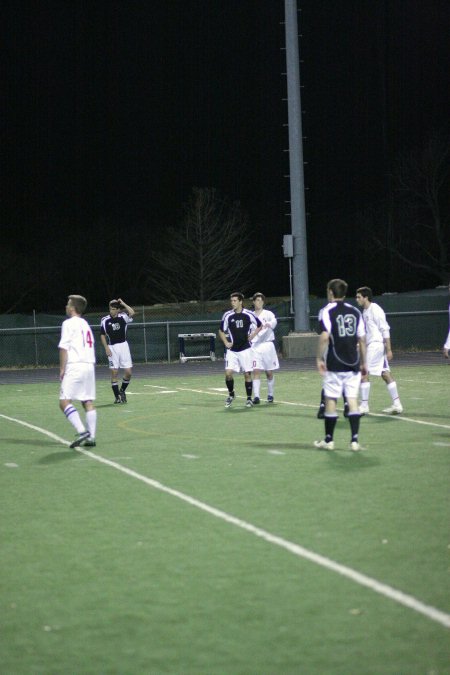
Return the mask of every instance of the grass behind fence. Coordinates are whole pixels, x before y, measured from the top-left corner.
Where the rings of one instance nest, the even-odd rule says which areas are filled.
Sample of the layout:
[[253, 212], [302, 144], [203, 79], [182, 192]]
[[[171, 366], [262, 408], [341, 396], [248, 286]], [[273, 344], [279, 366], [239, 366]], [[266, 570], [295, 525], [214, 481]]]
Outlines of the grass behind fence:
[[[377, 414], [390, 403], [384, 383], [374, 377], [371, 395], [371, 415], [362, 419], [360, 438], [364, 451], [354, 455], [348, 450], [349, 426], [341, 416], [335, 433], [336, 452], [314, 450], [312, 442], [323, 436], [323, 423], [315, 418], [321, 382], [315, 372], [281, 373], [276, 376], [276, 404], [245, 409], [243, 376], [236, 378], [237, 401], [226, 411], [223, 376], [145, 379], [132, 379], [128, 406], [113, 406], [111, 389], [106, 382], [98, 382], [98, 444], [91, 456], [66, 448], [74, 435], [58, 408], [58, 384], [0, 387], [0, 474], [1, 540], [0, 671], [2, 675], [99, 674], [277, 675], [300, 674], [448, 674], [448, 630], [437, 621], [254, 534], [263, 531], [300, 546], [405, 593], [429, 607], [448, 612], [448, 486], [450, 441], [448, 367], [395, 368], [405, 414], [400, 419]], [[220, 513], [204, 510], [201, 505], [217, 509]], [[238, 519], [234, 524], [219, 514]], [[23, 426], [6, 416], [36, 427]], [[96, 457], [115, 463], [104, 465]]]

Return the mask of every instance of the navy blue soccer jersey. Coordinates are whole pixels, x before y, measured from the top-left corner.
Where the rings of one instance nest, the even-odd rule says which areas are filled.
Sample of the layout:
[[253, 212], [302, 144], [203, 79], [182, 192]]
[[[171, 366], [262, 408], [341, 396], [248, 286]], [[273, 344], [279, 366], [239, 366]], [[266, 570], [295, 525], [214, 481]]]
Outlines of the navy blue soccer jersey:
[[124, 312], [119, 314], [113, 319], [109, 314], [101, 319], [101, 335], [104, 335], [109, 345], [121, 343], [126, 341], [127, 324], [132, 322], [132, 318]]
[[253, 330], [262, 325], [261, 322], [255, 314], [249, 310], [243, 308], [241, 312], [236, 312], [233, 309], [228, 311], [223, 315], [221, 323], [221, 330], [229, 336], [229, 340], [232, 344], [231, 351], [239, 352], [251, 348], [248, 337]]
[[320, 311], [320, 330], [329, 333], [329, 345], [326, 358], [327, 370], [334, 372], [358, 371], [360, 367], [358, 340], [366, 334], [362, 315], [358, 309], [343, 301], [336, 301], [330, 303]]

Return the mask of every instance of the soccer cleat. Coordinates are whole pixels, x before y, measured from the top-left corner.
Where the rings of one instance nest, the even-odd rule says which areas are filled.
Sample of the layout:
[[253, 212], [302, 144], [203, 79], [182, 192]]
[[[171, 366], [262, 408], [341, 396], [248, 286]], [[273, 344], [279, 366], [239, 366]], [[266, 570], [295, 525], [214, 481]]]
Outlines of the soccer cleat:
[[78, 434], [76, 439], [71, 443], [69, 447], [72, 449], [81, 445], [84, 440], [90, 437], [89, 431], [85, 431]]
[[225, 407], [228, 408], [231, 406], [234, 400], [235, 396], [234, 392], [233, 391], [227, 398], [225, 402]]
[[360, 451], [361, 449], [361, 447], [358, 442], [354, 441], [353, 440], [350, 444], [350, 449], [355, 452]]
[[82, 441], [80, 444], [81, 447], [96, 447], [96, 443], [95, 438], [94, 438], [90, 436], [89, 437]]
[[120, 390], [119, 392], [120, 398], [122, 403], [127, 403], [127, 399], [126, 394], [124, 390]]
[[324, 419], [325, 415], [325, 405], [323, 404], [321, 404], [317, 413], [317, 418], [320, 419]]
[[401, 404], [397, 403], [393, 403], [393, 405], [383, 410], [383, 413], [392, 414], [400, 414], [403, 412], [403, 408]]
[[257, 405], [260, 404], [260, 398], [258, 397], [254, 397], [253, 401], [253, 405]]
[[117, 398], [116, 396], [116, 400], [115, 398], [114, 404], [122, 404], [122, 400], [120, 396], [118, 396]]
[[253, 407], [253, 403], [251, 399], [252, 398], [248, 398], [246, 401], [246, 407], [250, 408]]
[[359, 412], [361, 415], [368, 414], [369, 412], [369, 407], [367, 403], [361, 403], [359, 407]]
[[268, 403], [273, 403], [274, 401], [274, 397], [270, 395], [268, 395], [267, 400]]
[[322, 441], [314, 441], [314, 447], [329, 450], [334, 450], [334, 441], [330, 441], [328, 442], [324, 440], [320, 440]]

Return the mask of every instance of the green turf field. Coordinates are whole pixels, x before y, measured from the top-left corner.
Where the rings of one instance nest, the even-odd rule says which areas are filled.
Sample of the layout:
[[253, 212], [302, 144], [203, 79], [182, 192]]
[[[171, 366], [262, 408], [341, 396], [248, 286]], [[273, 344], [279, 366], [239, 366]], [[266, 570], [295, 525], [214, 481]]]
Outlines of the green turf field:
[[[75, 434], [58, 408], [58, 383], [0, 386], [0, 498], [1, 520], [0, 675], [170, 674], [185, 675], [376, 675], [441, 675], [449, 672], [449, 474], [450, 436], [448, 367], [396, 367], [395, 373], [405, 413], [398, 418], [375, 413], [361, 419], [361, 453], [349, 452], [349, 423], [341, 417], [336, 428], [334, 453], [314, 449], [313, 441], [323, 437], [323, 423], [315, 418], [321, 384], [317, 372], [277, 373], [274, 404], [245, 409], [243, 377], [237, 378], [237, 400], [227, 411], [223, 375], [133, 379], [126, 406], [114, 406], [108, 382], [98, 382], [98, 445], [92, 452], [67, 449]], [[391, 402], [380, 378], [372, 378], [371, 411], [378, 413]]]

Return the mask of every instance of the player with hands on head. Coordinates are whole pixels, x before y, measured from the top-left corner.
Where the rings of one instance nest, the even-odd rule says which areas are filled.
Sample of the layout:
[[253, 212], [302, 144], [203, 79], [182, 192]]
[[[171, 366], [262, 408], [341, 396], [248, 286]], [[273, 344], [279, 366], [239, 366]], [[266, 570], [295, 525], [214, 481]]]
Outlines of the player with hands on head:
[[263, 327], [262, 321], [252, 312], [243, 307], [244, 295], [239, 292], [233, 292], [230, 296], [231, 309], [224, 313], [220, 326], [219, 335], [226, 349], [225, 360], [225, 380], [228, 391], [225, 407], [229, 408], [235, 399], [234, 384], [234, 373], [244, 371], [246, 398], [246, 407], [252, 407], [252, 382], [253, 352], [250, 343]]
[[[77, 437], [69, 448], [74, 448], [80, 446], [95, 447], [97, 413], [93, 402], [96, 396], [95, 375], [95, 357], [94, 338], [91, 328], [86, 320], [82, 317], [87, 305], [86, 299], [79, 295], [69, 295], [66, 307], [66, 314], [69, 318], [64, 321], [62, 325], [60, 341], [58, 345], [60, 365], [60, 385], [59, 405], [61, 410], [77, 432]], [[82, 421], [79, 412], [73, 404], [72, 400], [80, 401], [85, 411], [86, 428]]]
[[277, 325], [277, 320], [274, 313], [264, 307], [265, 303], [265, 295], [257, 291], [252, 298], [254, 309], [254, 314], [259, 318], [263, 325], [259, 333], [255, 336], [251, 342], [253, 353], [253, 404], [260, 404], [260, 391], [261, 381], [260, 376], [261, 370], [265, 370], [268, 390], [267, 403], [273, 403], [274, 399], [274, 370], [279, 369], [279, 362], [274, 342], [275, 338], [274, 330]]
[[358, 438], [360, 422], [357, 397], [362, 374], [366, 373], [366, 350], [364, 321], [358, 309], [348, 303], [344, 302], [348, 286], [344, 280], [334, 279], [327, 283], [328, 304], [322, 309], [316, 361], [318, 370], [322, 377], [325, 394], [325, 411], [324, 416], [325, 436], [323, 440], [314, 442], [315, 447], [334, 451], [333, 436], [338, 417], [336, 409], [337, 399], [345, 392], [349, 408], [348, 416], [351, 432], [350, 449], [358, 452], [361, 448]]
[[[133, 366], [130, 349], [126, 337], [128, 324], [132, 322], [135, 311], [123, 299], [119, 298], [110, 301], [109, 306], [109, 314], [105, 316], [101, 319], [101, 333], [100, 337], [109, 363], [109, 367], [111, 371], [111, 386], [115, 397], [114, 404], [120, 404], [127, 403], [126, 390], [131, 379]], [[120, 367], [124, 369], [121, 386], [119, 390], [118, 379], [118, 375]]]

